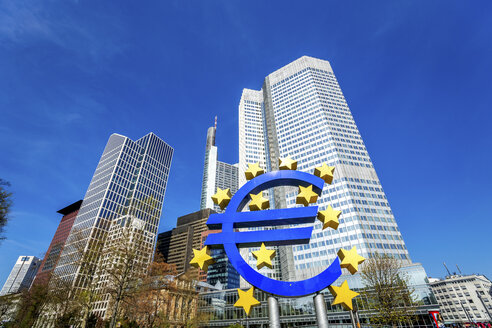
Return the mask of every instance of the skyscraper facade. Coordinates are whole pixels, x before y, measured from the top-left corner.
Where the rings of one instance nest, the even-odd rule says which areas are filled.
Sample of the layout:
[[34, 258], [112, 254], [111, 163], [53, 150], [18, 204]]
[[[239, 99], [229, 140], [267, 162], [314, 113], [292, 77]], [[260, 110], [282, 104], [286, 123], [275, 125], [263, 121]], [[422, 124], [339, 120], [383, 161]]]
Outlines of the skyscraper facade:
[[39, 268], [41, 263], [40, 259], [34, 256], [19, 256], [4, 285], [0, 292], [0, 296], [17, 293], [30, 288], [31, 284], [33, 281]]
[[[149, 134], [135, 141], [118, 134], [111, 134], [85, 196], [55, 270], [57, 275], [73, 282], [74, 287], [84, 289], [93, 278], [93, 271], [87, 268], [97, 267], [97, 263], [86, 263], [80, 261], [80, 251], [91, 252], [93, 248], [100, 248], [106, 239], [113, 240], [112, 232], [119, 234], [121, 229], [112, 229], [112, 225], [116, 220], [123, 222], [123, 217], [129, 217], [139, 222], [145, 236], [146, 249], [145, 260], [149, 263], [153, 255], [156, 239], [173, 152], [173, 148], [153, 133]], [[98, 308], [99, 313], [104, 313], [104, 309]], [[98, 258], [89, 256], [88, 258]]]
[[217, 147], [215, 144], [215, 140], [217, 125], [217, 119], [216, 117], [214, 126], [209, 128], [207, 132], [207, 136], [202, 186], [200, 209], [210, 208], [218, 212], [222, 212], [219, 206], [214, 204], [211, 197], [216, 193], [217, 188], [224, 189], [230, 189], [232, 195], [238, 190], [238, 168], [237, 164], [232, 165], [224, 162], [218, 161]]
[[[218, 151], [215, 142], [217, 123], [217, 118], [216, 116], [214, 126], [209, 128], [207, 132], [207, 136], [201, 195], [201, 209], [210, 208], [217, 212], [222, 212], [221, 208], [212, 202], [212, 196], [217, 192], [217, 188], [224, 189], [230, 189], [231, 195], [235, 194], [238, 188], [239, 179], [238, 174], [238, 164], [230, 164], [218, 161]], [[224, 251], [220, 249], [215, 249], [210, 252], [216, 260], [214, 264], [210, 266], [207, 273], [201, 272], [203, 276], [202, 279], [214, 285], [218, 282], [226, 288], [234, 288], [239, 287], [239, 275], [230, 263]]]
[[[333, 182], [325, 187], [317, 202], [321, 211], [329, 205], [341, 212], [339, 229], [323, 229], [320, 222], [315, 223], [310, 244], [292, 247], [292, 255], [287, 254], [279, 260], [291, 267], [294, 257], [296, 278], [305, 278], [321, 271], [334, 259], [339, 248], [348, 249], [355, 245], [362, 256], [367, 257], [374, 253], [387, 254], [410, 264], [410, 257], [382, 187], [344, 96], [329, 62], [311, 57], [304, 56], [265, 77], [261, 90], [244, 89], [239, 106], [239, 168], [240, 186], [245, 182], [244, 174], [248, 163], [258, 162], [265, 171], [277, 170], [279, 158], [290, 157], [298, 162], [297, 170], [313, 173], [314, 169], [324, 163], [336, 167]], [[269, 195], [272, 204], [277, 207], [295, 207], [297, 188], [282, 188]], [[255, 260], [249, 254], [249, 262]]]
[[57, 212], [63, 215], [53, 238], [51, 242], [34, 281], [34, 284], [39, 284], [47, 283], [53, 270], [56, 266], [62, 250], [63, 250], [64, 246], [76, 217], [82, 203], [82, 199], [67, 206]]

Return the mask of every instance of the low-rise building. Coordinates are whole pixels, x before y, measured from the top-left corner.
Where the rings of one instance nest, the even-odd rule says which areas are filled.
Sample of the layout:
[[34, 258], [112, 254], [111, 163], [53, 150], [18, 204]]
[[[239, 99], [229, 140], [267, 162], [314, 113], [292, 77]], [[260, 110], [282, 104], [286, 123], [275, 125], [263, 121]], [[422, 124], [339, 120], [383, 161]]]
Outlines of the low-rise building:
[[430, 284], [434, 294], [440, 306], [441, 312], [445, 325], [465, 325], [479, 323], [492, 323], [492, 283], [488, 278], [483, 275], [474, 274], [472, 275], [452, 275], [448, 276], [444, 279], [433, 279]]

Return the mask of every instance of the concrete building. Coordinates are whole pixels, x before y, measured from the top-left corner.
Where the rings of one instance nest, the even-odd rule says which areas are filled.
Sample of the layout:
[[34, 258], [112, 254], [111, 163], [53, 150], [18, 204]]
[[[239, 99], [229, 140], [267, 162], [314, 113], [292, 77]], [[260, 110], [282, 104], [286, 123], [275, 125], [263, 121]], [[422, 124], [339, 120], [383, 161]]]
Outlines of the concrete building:
[[[127, 214], [143, 222], [143, 228], [146, 238], [148, 252], [144, 254], [146, 261], [150, 263], [155, 245], [169, 172], [174, 149], [153, 133], [149, 134], [135, 141], [118, 134], [112, 134], [107, 143], [85, 196], [55, 270], [55, 274], [72, 282], [75, 288], [84, 289], [94, 279], [92, 267], [96, 267], [101, 263], [81, 261], [82, 253], [96, 251], [93, 245], [98, 245], [97, 250], [102, 246], [107, 238], [111, 239], [110, 230], [116, 220]], [[105, 307], [97, 308], [101, 316], [105, 316]], [[87, 256], [93, 261], [98, 256]]]
[[48, 282], [51, 274], [56, 266], [61, 253], [64, 247], [78, 212], [82, 203], [82, 199], [61, 209], [56, 212], [63, 215], [53, 238], [50, 244], [34, 281], [34, 284], [40, 283], [41, 284]]
[[24, 290], [29, 289], [37, 273], [41, 263], [40, 259], [34, 256], [20, 256], [16, 262], [0, 292], [0, 296], [18, 293]]
[[215, 141], [217, 125], [217, 117], [216, 117], [214, 126], [208, 128], [207, 135], [204, 166], [202, 186], [200, 209], [210, 208], [217, 212], [222, 212], [219, 206], [214, 204], [211, 198], [211, 196], [215, 194], [218, 188], [225, 189], [230, 189], [232, 195], [238, 190], [238, 165], [236, 164], [232, 165], [224, 162], [218, 161], [218, 150]]
[[198, 271], [191, 267], [189, 263], [193, 257], [193, 253], [192, 249], [201, 249], [201, 234], [208, 229], [206, 225], [206, 222], [211, 213], [216, 213], [210, 209], [205, 209], [177, 218], [177, 227], [167, 232], [160, 233], [158, 237], [157, 251], [163, 258], [166, 263], [176, 265], [177, 272], [182, 273], [191, 269], [198, 275]]
[[492, 283], [486, 276], [474, 274], [472, 275], [452, 275], [448, 276], [444, 279], [435, 279], [430, 282], [431, 287], [439, 305], [445, 325], [464, 325], [476, 323], [492, 323]]

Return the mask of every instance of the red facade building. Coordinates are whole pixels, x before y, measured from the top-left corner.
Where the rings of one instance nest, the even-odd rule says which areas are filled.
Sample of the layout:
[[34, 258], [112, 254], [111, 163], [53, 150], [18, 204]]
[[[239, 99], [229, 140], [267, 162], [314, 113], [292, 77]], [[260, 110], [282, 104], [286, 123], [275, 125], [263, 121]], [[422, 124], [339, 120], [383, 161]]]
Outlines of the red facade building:
[[40, 268], [37, 274], [33, 284], [46, 283], [49, 281], [51, 274], [57, 263], [62, 250], [69, 235], [74, 222], [82, 203], [82, 199], [56, 212], [63, 215], [58, 227], [43, 260]]

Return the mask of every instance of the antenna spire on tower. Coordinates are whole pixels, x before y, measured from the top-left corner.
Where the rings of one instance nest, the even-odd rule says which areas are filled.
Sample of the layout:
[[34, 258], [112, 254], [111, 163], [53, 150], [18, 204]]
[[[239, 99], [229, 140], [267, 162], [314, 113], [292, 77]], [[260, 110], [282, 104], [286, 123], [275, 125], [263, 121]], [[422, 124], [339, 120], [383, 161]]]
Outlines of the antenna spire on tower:
[[217, 125], [217, 116], [215, 116], [214, 130], [215, 129], [216, 131]]

